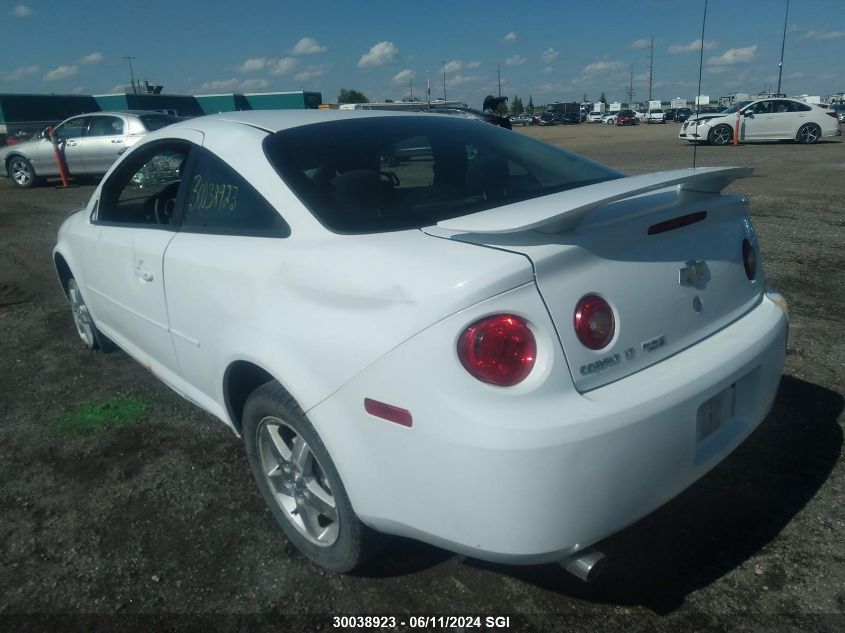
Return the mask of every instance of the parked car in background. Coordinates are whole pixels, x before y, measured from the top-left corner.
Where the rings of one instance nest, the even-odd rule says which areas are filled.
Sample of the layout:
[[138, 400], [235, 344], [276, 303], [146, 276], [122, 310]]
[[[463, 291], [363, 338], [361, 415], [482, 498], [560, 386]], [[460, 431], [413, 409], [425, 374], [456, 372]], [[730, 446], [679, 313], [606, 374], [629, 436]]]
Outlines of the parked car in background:
[[618, 114], [616, 118], [616, 126], [622, 126], [637, 125], [640, 121], [636, 114], [633, 110], [621, 110]]
[[560, 114], [561, 121], [564, 125], [569, 124], [580, 124], [581, 120], [580, 113], [578, 112], [568, 111]]
[[601, 112], [597, 111], [592, 111], [587, 116], [587, 123], [602, 123], [605, 115]]
[[620, 112], [618, 109], [613, 111], [608, 111], [604, 116], [603, 120], [606, 124], [611, 125], [615, 125], [617, 116]]
[[557, 125], [558, 121], [554, 113], [550, 112], [543, 112], [540, 116], [540, 121], [539, 125], [544, 126], [548, 126]]
[[715, 145], [724, 145], [732, 142], [736, 130], [738, 110], [740, 129], [739, 140], [743, 142], [761, 140], [794, 140], [799, 143], [812, 144], [821, 138], [840, 136], [841, 131], [835, 114], [816, 105], [793, 99], [779, 98], [768, 98], [749, 102], [744, 101], [719, 113], [711, 113], [692, 117], [683, 124], [679, 133], [679, 138], [694, 142], [705, 142]]
[[[479, 559], [515, 564], [561, 562], [588, 579], [597, 553], [587, 547], [648, 515], [710, 471], [754, 431], [774, 403], [784, 364], [788, 325], [785, 301], [768, 287], [746, 197], [721, 192], [750, 168], [702, 167], [630, 176], [534, 139], [459, 117], [397, 112], [287, 110], [234, 112], [178, 123], [148, 135], [120, 157], [86, 204], [60, 226], [52, 258], [80, 340], [90, 350], [117, 345], [178, 393], [230, 427], [241, 440], [258, 490], [284, 535], [304, 556], [337, 573], [352, 570], [374, 552], [380, 532], [413, 538]], [[429, 147], [395, 166], [385, 160], [397, 147]], [[119, 468], [126, 458], [116, 451], [103, 456]], [[151, 169], [158, 165], [185, 164], [185, 170]]]
[[526, 114], [512, 115], [510, 119], [512, 126], [528, 126], [532, 124], [532, 118]]
[[650, 124], [654, 123], [658, 123], [663, 124], [666, 122], [665, 114], [662, 109], [653, 109], [648, 112], [646, 119], [646, 122]]
[[672, 121], [674, 120], [675, 112], [678, 108], [669, 108], [664, 110], [665, 120], [668, 121]]
[[687, 120], [693, 113], [690, 108], [679, 108], [675, 110], [673, 118], [675, 122], [683, 122]]
[[639, 123], [645, 122], [647, 118], [647, 112], [648, 111], [640, 109], [642, 110], [635, 110], [634, 113]]
[[[129, 111], [125, 112], [98, 112], [74, 116], [60, 123], [54, 131], [70, 177], [104, 175], [118, 157], [148, 133], [176, 122], [176, 118], [163, 114], [146, 111]], [[0, 175], [10, 178], [15, 187], [28, 188], [43, 182], [45, 178], [58, 176], [60, 172], [55, 158], [53, 145], [45, 129], [31, 140], [0, 148]]]

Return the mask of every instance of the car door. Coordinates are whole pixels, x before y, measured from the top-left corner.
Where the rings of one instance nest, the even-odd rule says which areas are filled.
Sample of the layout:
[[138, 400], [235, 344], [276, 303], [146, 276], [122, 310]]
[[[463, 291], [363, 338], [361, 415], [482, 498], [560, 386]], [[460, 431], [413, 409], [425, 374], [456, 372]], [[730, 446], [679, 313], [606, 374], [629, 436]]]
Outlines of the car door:
[[80, 140], [78, 150], [85, 174], [105, 174], [126, 147], [126, 126], [123, 118], [111, 115], [92, 115], [88, 125], [87, 134]]
[[86, 286], [99, 327], [119, 345], [156, 373], [175, 374], [179, 369], [171, 338], [165, 294], [163, 259], [165, 252], [175, 233], [175, 226], [171, 221], [174, 209], [186, 190], [183, 176], [192, 148], [202, 143], [202, 133], [182, 129], [179, 139], [166, 139], [147, 144], [135, 151], [103, 183], [92, 222], [97, 227], [92, 233], [92, 242], [83, 254]]
[[743, 113], [741, 120], [741, 124], [743, 128], [743, 133], [741, 137], [746, 140], [773, 138], [774, 130], [773, 100], [763, 100], [750, 104]]
[[[89, 117], [85, 116], [71, 117], [56, 127], [54, 131], [59, 148], [64, 157], [69, 174], [84, 173], [84, 169], [79, 151], [81, 142], [84, 137]], [[38, 174], [54, 174], [58, 173], [53, 145], [48, 135], [40, 141], [32, 160], [33, 167]]]

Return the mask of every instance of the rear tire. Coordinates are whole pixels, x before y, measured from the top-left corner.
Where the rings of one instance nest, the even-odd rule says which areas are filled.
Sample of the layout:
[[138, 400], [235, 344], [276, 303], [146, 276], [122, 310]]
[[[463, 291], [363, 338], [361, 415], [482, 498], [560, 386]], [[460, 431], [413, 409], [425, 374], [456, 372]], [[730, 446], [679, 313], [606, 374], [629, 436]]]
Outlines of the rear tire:
[[354, 512], [336, 467], [318, 434], [294, 400], [277, 382], [271, 381], [258, 388], [246, 400], [243, 417], [243, 434], [248, 460], [262, 496], [279, 526], [292, 544], [311, 560], [329, 570], [342, 573], [349, 572], [369, 558], [378, 542], [378, 535], [360, 521]]
[[817, 124], [809, 123], [802, 126], [799, 130], [796, 136], [797, 142], [803, 144], [814, 144], [821, 136], [821, 129]]

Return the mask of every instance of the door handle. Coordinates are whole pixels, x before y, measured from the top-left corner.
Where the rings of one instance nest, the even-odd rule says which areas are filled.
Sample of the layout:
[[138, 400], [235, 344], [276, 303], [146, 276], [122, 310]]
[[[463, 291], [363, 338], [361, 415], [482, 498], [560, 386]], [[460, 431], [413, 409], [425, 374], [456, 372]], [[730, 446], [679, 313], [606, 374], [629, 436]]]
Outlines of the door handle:
[[118, 144], [123, 142], [123, 139], [114, 139], [110, 141], [110, 142], [114, 144]]
[[67, 140], [65, 143], [66, 146], [76, 146], [77, 144], [75, 141], [71, 140]]

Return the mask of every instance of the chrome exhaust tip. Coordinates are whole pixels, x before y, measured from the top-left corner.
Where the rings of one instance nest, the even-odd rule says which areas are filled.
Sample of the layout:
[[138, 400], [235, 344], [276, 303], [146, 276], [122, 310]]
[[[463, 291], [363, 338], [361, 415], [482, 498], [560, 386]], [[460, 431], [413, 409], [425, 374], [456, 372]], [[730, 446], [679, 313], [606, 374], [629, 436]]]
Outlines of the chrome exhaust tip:
[[559, 562], [563, 568], [585, 582], [591, 582], [597, 578], [602, 572], [606, 564], [607, 560], [604, 554], [589, 547], [587, 547], [577, 552], [571, 556]]

